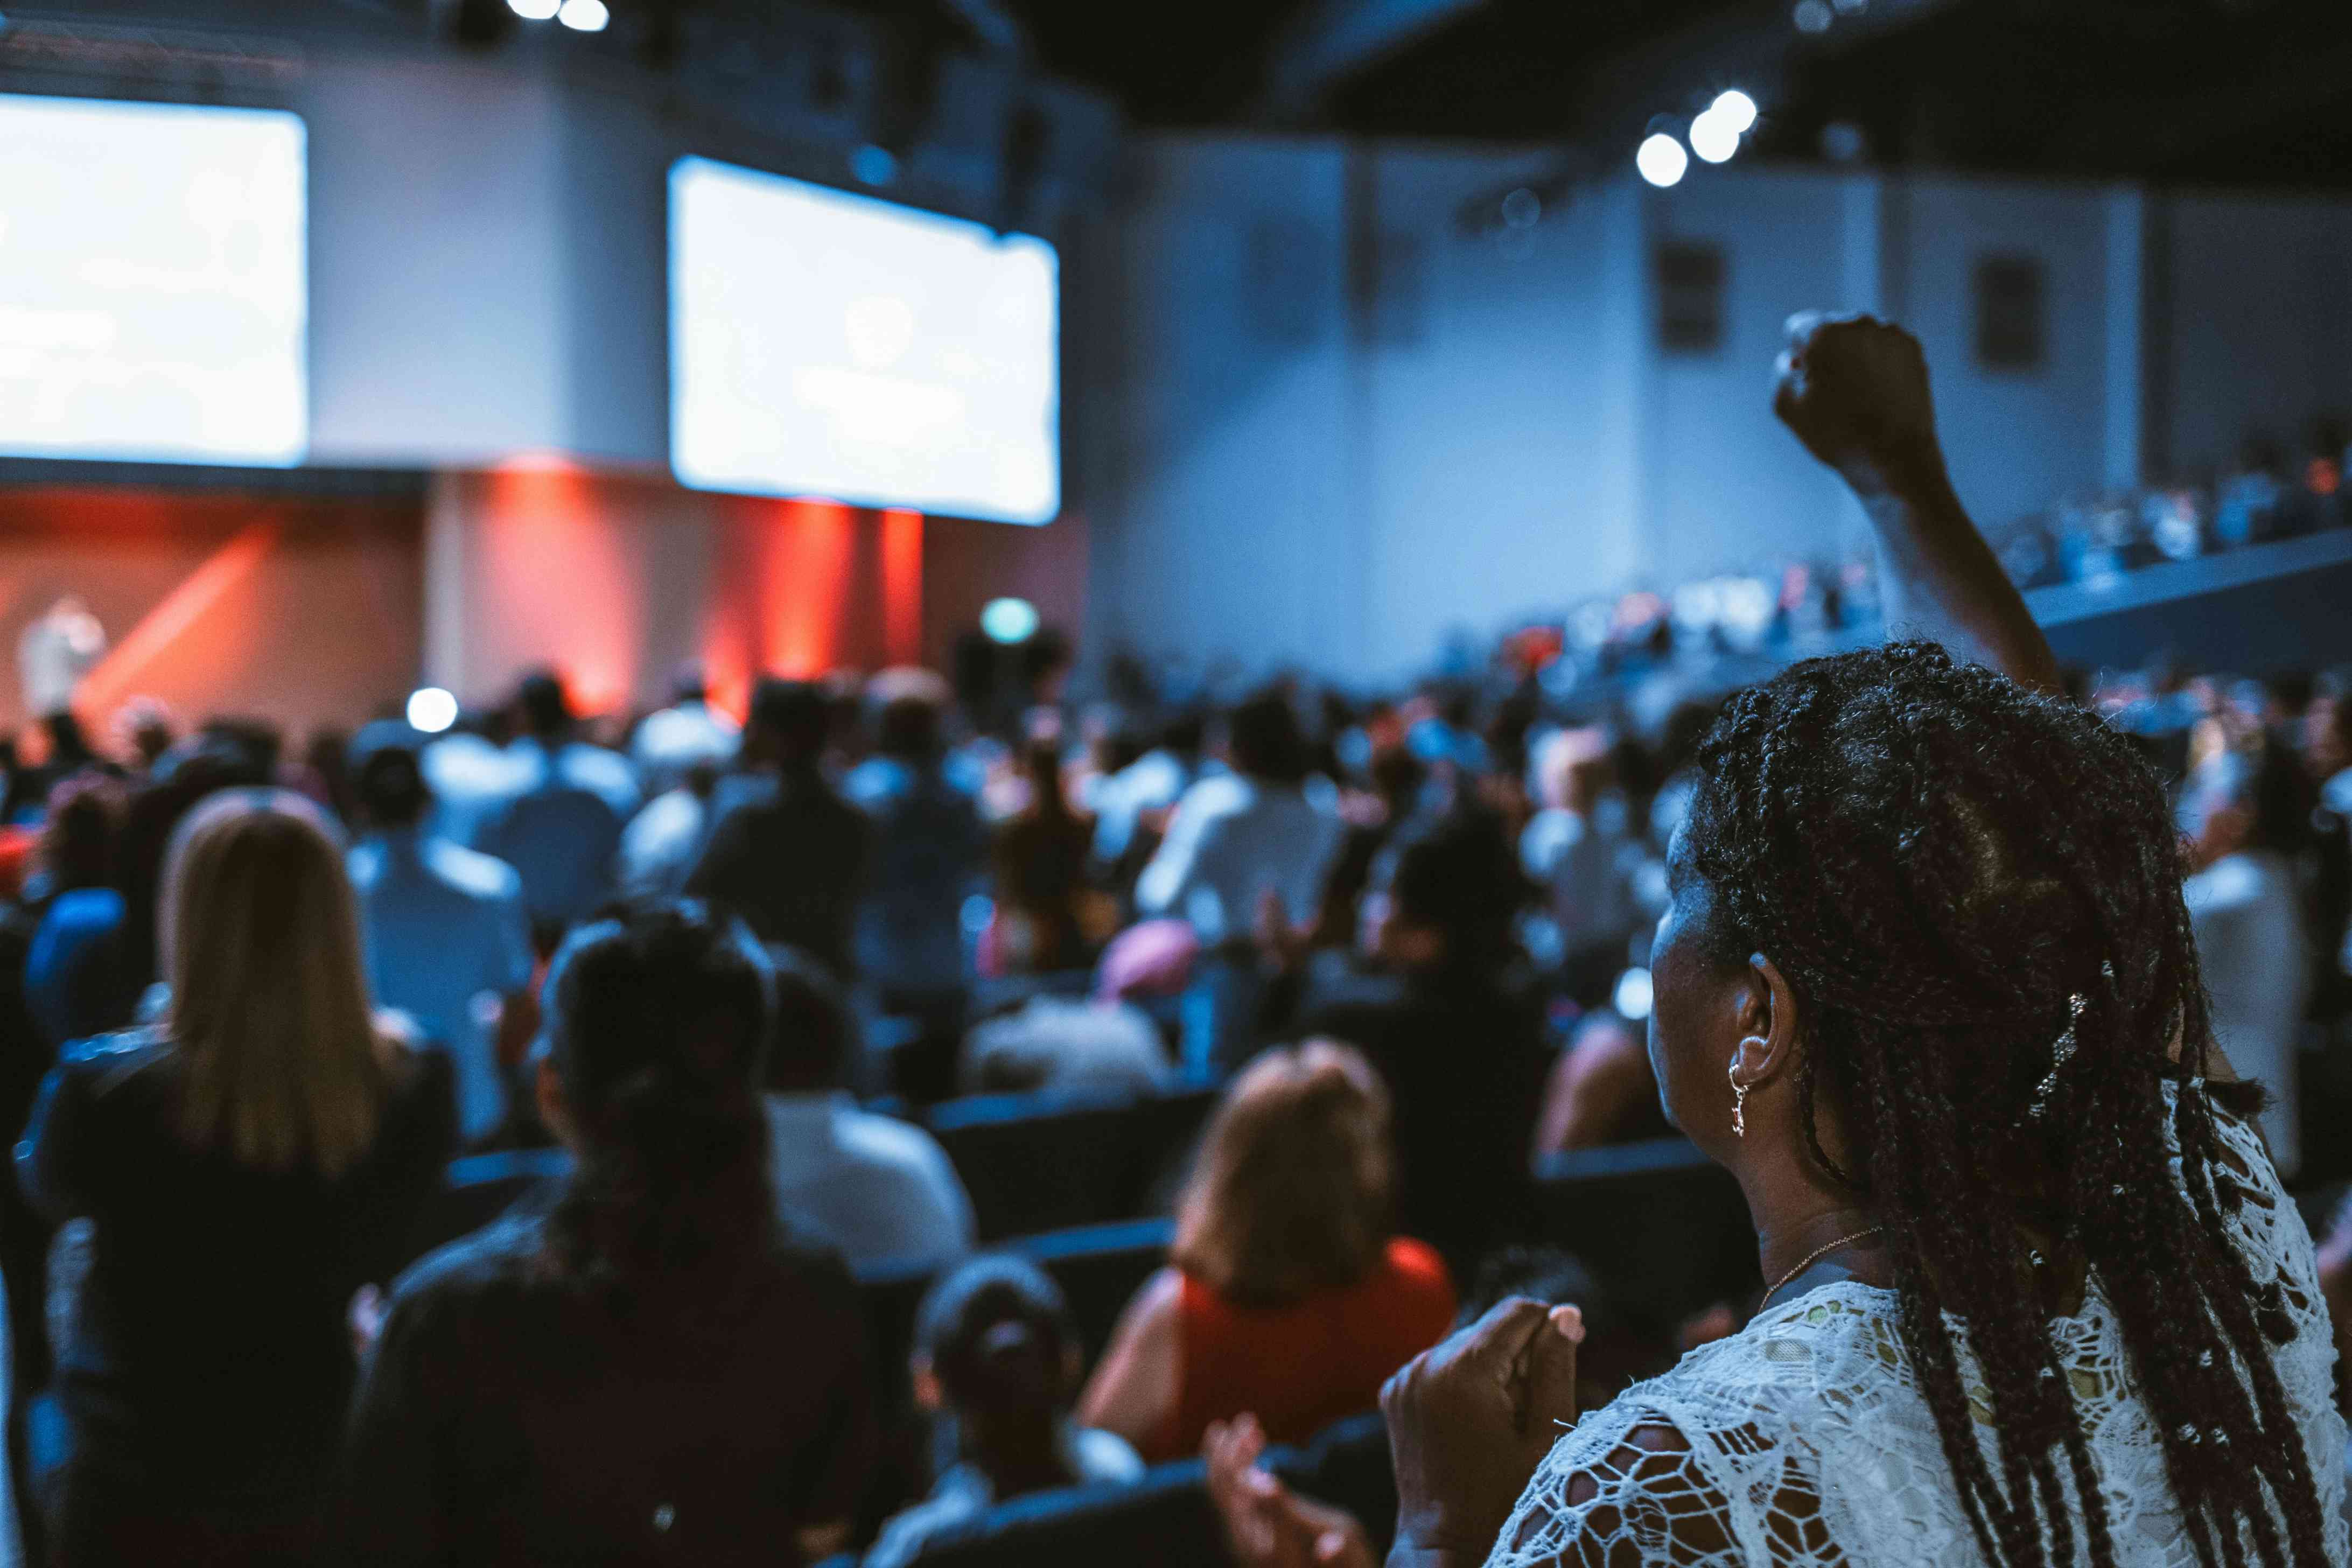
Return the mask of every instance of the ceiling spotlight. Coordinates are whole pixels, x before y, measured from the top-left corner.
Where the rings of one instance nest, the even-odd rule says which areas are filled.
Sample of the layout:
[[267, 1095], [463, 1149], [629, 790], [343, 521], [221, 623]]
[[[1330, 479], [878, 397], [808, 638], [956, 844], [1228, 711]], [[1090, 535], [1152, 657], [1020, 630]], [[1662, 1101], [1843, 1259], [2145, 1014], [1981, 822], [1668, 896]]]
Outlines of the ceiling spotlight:
[[458, 715], [458, 704], [453, 694], [441, 688], [425, 687], [413, 692], [407, 701], [405, 710], [408, 721], [413, 728], [426, 734], [439, 733], [449, 729]]
[[1817, 35], [1825, 32], [1832, 24], [1835, 17], [1831, 6], [1825, 0], [1800, 0], [1793, 11], [1794, 25], [1800, 32]]
[[1738, 152], [1740, 137], [1729, 119], [1712, 109], [1697, 116], [1691, 126], [1689, 135], [1690, 150], [1704, 161], [1716, 165], [1727, 162]]
[[559, 11], [562, 0], [507, 0], [509, 9], [517, 16], [526, 20], [543, 21], [553, 18]]
[[1652, 185], [1663, 188], [1674, 186], [1683, 178], [1687, 169], [1688, 158], [1680, 141], [1664, 132], [1650, 134], [1640, 145], [1636, 154], [1637, 169], [1643, 179]]
[[1706, 112], [1721, 120], [1737, 134], [1744, 134], [1753, 128], [1759, 117], [1759, 109], [1754, 100], [1745, 91], [1731, 88], [1718, 94]]
[[556, 17], [565, 26], [576, 31], [592, 33], [604, 31], [610, 20], [610, 14], [605, 0], [563, 0]]

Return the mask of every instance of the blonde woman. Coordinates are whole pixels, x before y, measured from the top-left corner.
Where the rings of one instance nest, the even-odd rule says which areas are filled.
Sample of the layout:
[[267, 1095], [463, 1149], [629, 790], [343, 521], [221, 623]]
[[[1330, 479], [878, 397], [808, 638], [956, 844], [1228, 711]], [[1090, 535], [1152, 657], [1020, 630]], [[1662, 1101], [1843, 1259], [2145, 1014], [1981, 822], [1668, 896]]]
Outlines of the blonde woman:
[[159, 939], [173, 1000], [161, 1024], [68, 1047], [45, 1084], [16, 1162], [29, 1197], [55, 1218], [89, 1216], [94, 1227], [92, 1268], [58, 1369], [68, 1452], [46, 1488], [56, 1563], [278, 1563], [313, 1558], [353, 1376], [345, 1310], [359, 1285], [388, 1277], [453, 1146], [454, 1100], [446, 1057], [409, 1051], [371, 1014], [353, 898], [336, 842], [314, 806], [285, 791], [241, 790], [217, 795], [192, 813], [173, 839], [164, 870]]

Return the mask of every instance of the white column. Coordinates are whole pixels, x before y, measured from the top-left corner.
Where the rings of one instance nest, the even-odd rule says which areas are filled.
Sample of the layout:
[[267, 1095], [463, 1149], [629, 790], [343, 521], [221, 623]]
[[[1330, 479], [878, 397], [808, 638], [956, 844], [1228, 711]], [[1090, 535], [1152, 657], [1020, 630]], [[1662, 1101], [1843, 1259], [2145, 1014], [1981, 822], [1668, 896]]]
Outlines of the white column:
[[445, 470], [434, 473], [429, 483], [424, 556], [424, 605], [423, 671], [425, 681], [454, 691], [463, 700], [479, 693], [468, 693], [465, 663], [466, 568], [466, 476]]

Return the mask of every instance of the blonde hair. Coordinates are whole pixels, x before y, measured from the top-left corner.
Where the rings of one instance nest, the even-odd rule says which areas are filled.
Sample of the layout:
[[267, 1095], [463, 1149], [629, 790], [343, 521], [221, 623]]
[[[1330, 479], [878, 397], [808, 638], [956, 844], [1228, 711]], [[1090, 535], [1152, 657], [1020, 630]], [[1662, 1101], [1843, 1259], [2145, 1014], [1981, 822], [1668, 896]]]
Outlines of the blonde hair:
[[280, 790], [236, 790], [216, 795], [195, 809], [175, 834], [164, 869], [159, 937], [171, 994], [168, 1030], [182, 1066], [182, 1130], [194, 1146], [223, 1149], [242, 1164], [278, 1172], [304, 1165], [327, 1176], [338, 1175], [362, 1156], [377, 1131], [389, 1047], [375, 1030], [362, 963], [356, 902], [336, 840], [318, 809], [298, 795]]
[[1279, 1306], [1360, 1279], [1378, 1263], [1392, 1233], [1393, 1179], [1389, 1094], [1366, 1059], [1351, 1047], [1318, 1040], [1265, 1052], [1237, 1078], [1210, 1122], [1195, 1167], [1179, 1205], [1171, 1260], [1239, 1305]]

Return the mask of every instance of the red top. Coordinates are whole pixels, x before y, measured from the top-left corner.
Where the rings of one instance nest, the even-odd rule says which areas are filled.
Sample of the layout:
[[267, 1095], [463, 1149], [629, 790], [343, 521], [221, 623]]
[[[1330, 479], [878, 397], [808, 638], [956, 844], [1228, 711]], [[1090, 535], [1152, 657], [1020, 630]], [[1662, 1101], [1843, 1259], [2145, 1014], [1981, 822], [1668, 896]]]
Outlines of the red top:
[[1332, 1422], [1376, 1407], [1381, 1385], [1393, 1372], [1449, 1332], [1456, 1308], [1455, 1292], [1442, 1258], [1422, 1242], [1400, 1237], [1391, 1240], [1381, 1263], [1358, 1282], [1281, 1308], [1246, 1308], [1229, 1303], [1211, 1286], [1187, 1274], [1182, 1279], [1179, 1327], [1180, 1386], [1175, 1413], [1143, 1455], [1153, 1463], [1197, 1452], [1210, 1422], [1252, 1412], [1276, 1443], [1301, 1443]]

